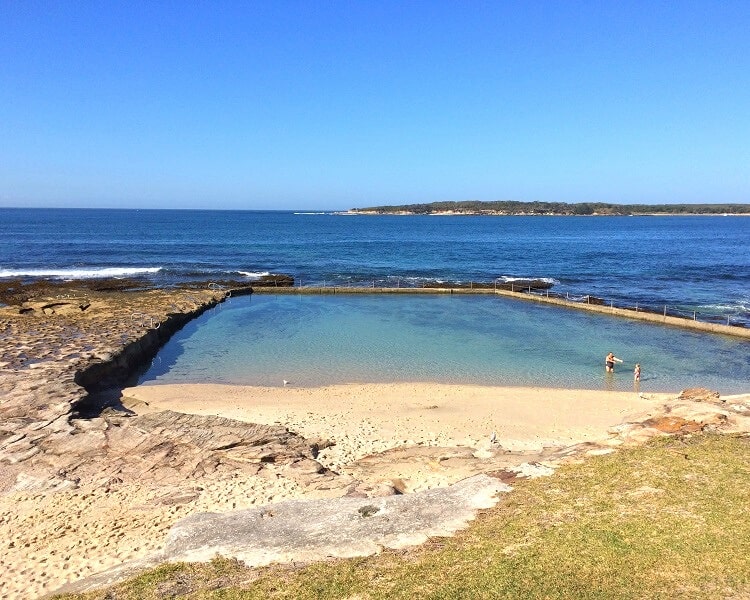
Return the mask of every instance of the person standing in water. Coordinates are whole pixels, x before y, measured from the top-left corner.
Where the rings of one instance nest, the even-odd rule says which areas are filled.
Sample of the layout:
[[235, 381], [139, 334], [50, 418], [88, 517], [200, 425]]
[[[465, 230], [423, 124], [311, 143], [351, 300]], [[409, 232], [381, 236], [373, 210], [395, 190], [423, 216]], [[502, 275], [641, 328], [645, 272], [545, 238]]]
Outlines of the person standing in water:
[[634, 370], [634, 380], [635, 382], [639, 382], [641, 378], [641, 369], [640, 364], [636, 364]]
[[610, 373], [614, 373], [614, 367], [616, 362], [622, 363], [623, 361], [619, 358], [615, 356], [612, 352], [609, 352], [605, 359], [605, 368], [606, 372]]

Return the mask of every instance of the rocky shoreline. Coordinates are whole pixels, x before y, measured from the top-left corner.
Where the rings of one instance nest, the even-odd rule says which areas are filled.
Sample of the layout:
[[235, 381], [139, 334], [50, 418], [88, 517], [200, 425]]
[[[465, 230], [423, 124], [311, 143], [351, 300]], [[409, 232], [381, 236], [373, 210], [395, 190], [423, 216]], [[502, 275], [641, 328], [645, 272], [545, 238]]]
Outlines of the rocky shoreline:
[[[145, 361], [150, 360], [168, 337], [190, 320], [223, 302], [231, 294], [251, 293], [251, 288], [104, 290], [72, 285], [35, 288], [33, 293], [18, 296], [18, 303], [0, 308], [0, 538], [4, 540], [0, 590], [3, 597], [35, 597], [94, 574], [132, 561], [144, 565], [162, 558], [167, 533], [183, 516], [209, 511], [231, 511], [293, 498], [360, 498], [363, 507], [371, 497], [389, 497], [404, 491], [380, 469], [372, 469], [373, 457], [365, 457], [346, 474], [330, 470], [316, 458], [332, 443], [326, 439], [306, 439], [283, 424], [254, 424], [212, 415], [185, 414], [169, 410], [141, 412], [119, 393], [127, 377]], [[750, 431], [750, 397], [725, 400], [703, 391], [661, 404], [646, 419], [614, 426], [607, 439], [533, 454], [511, 453], [497, 445], [480, 452], [475, 448], [395, 448], [382, 460], [425, 460], [460, 465], [460, 474], [492, 474], [496, 482], [551, 472], [560, 462], [612, 451], [619, 445], [639, 443], [656, 435], [694, 433], [710, 427], [719, 431]], [[384, 544], [372, 539], [366, 546], [373, 552]]]
[[[155, 354], [168, 337], [190, 320], [225, 300], [230, 290], [151, 290], [131, 292], [68, 289], [65, 294], [55, 285], [55, 295], [34, 295], [17, 305], [0, 308], [0, 495], [3, 501], [0, 522], [7, 544], [4, 563], [19, 566], [0, 575], [1, 587], [17, 585], [37, 593], [131, 557], [130, 549], [106, 555], [112, 548], [95, 543], [87, 551], [82, 540], [88, 527], [108, 528], [107, 511], [116, 519], [118, 490], [129, 488], [130, 496], [142, 499], [143, 529], [173, 508], [195, 499], [209, 483], [225, 482], [243, 475], [255, 475], [266, 466], [292, 465], [302, 481], [314, 478], [323, 482], [335, 478], [313, 460], [315, 445], [282, 427], [246, 424], [215, 417], [203, 417], [170, 412], [138, 416], [122, 406], [115, 392], [110, 402], [100, 403], [108, 394], [91, 394], [123, 383], [126, 377]], [[49, 540], [34, 534], [27, 522], [33, 515], [55, 525], [43, 535], [70, 539], [60, 550], [60, 556], [47, 554]], [[73, 515], [49, 514], [64, 496], [81, 507]], [[101, 511], [102, 520], [92, 526], [90, 511]], [[49, 567], [69, 575], [62, 580], [50, 574]], [[251, 289], [234, 289], [233, 293], [249, 293]]]
[[214, 290], [187, 290], [102, 293], [89, 290], [85, 296], [37, 297], [14, 307], [0, 308], [0, 340], [3, 358], [0, 373], [0, 493], [23, 491], [58, 491], [92, 484], [107, 485], [134, 482], [143, 483], [149, 473], [163, 487], [165, 482], [207, 477], [222, 470], [234, 474], [246, 471], [257, 472], [258, 465], [312, 458], [319, 442], [309, 442], [281, 427], [250, 425], [218, 418], [183, 415], [172, 411], [138, 416], [122, 405], [117, 390], [136, 369], [151, 359], [166, 340], [186, 323], [225, 300], [231, 294], [251, 293], [252, 289]]

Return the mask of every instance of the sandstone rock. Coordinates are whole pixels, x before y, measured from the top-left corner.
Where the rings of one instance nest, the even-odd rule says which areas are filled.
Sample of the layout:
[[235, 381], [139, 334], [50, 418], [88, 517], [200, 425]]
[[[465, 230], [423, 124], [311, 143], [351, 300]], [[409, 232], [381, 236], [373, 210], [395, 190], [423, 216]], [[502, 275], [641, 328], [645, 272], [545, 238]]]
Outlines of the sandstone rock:
[[523, 463], [512, 469], [517, 472], [519, 476], [530, 478], [534, 478], [551, 475], [555, 471], [552, 467], [534, 462], [536, 463]]
[[674, 402], [668, 408], [666, 412], [672, 416], [678, 416], [704, 424], [718, 424], [726, 420], [730, 417], [731, 413], [728, 406], [723, 403], [715, 403], [703, 402], [699, 403], [691, 402]]
[[362, 482], [352, 487], [347, 494], [347, 496], [364, 498], [371, 497], [385, 497], [395, 495], [402, 493], [391, 482], [382, 482], [369, 483]]
[[609, 434], [613, 435], [622, 436], [627, 436], [629, 433], [642, 427], [642, 425], [638, 423], [623, 423], [618, 425], [611, 427], [607, 430]]
[[689, 388], [682, 391], [678, 397], [681, 400], [688, 400], [697, 402], [706, 401], [715, 401], [719, 400], [720, 396], [718, 392], [706, 389], [707, 388]]
[[[230, 472], [256, 474], [263, 464], [285, 465], [300, 460], [313, 460], [314, 445], [280, 427], [257, 426], [213, 417], [199, 417], [168, 412], [133, 417], [117, 398], [107, 406], [95, 406], [86, 390], [108, 387], [130, 373], [137, 364], [151, 357], [176, 328], [227, 296], [224, 290], [152, 290], [130, 294], [102, 294], [92, 290], [65, 293], [58, 285], [36, 285], [22, 299], [25, 315], [10, 308], [0, 309], [0, 348], [4, 365], [0, 375], [0, 491], [28, 486], [47, 490], [99, 480], [107, 472], [125, 482], [150, 480], [164, 484], [184, 482], [189, 477], [221, 477]], [[307, 477], [323, 479], [332, 488], [336, 473], [307, 473]], [[161, 322], [159, 330], [143, 327], [144, 322]], [[9, 293], [16, 294], [19, 290], [10, 285]], [[135, 314], [146, 315], [139, 320], [131, 318]], [[351, 478], [343, 478], [342, 483], [351, 484]]]
[[292, 461], [289, 466], [289, 469], [292, 470], [301, 475], [315, 475], [326, 472], [326, 469], [320, 463], [312, 459], [305, 458]]
[[506, 468], [514, 468], [522, 463], [536, 463], [553, 454], [558, 449], [549, 449], [539, 452], [510, 452], [499, 446], [481, 453], [468, 446], [449, 447], [429, 446], [415, 446], [411, 447], [397, 447], [378, 454], [366, 456], [351, 462], [343, 469], [350, 475], [361, 482], [375, 482], [401, 480], [401, 488], [394, 485], [402, 493], [414, 491], [411, 479], [415, 471], [423, 473], [436, 473], [440, 481], [455, 482], [480, 473], [497, 473]]
[[623, 438], [625, 445], [640, 445], [650, 440], [655, 437], [662, 435], [667, 435], [663, 432], [653, 427], [640, 427], [642, 428], [635, 429], [627, 433]]
[[672, 434], [677, 433], [692, 433], [702, 430], [702, 425], [694, 421], [685, 419], [681, 417], [670, 415], [649, 419], [643, 423], [644, 426], [652, 428], [664, 433]]
[[261, 566], [276, 562], [309, 562], [335, 557], [351, 557], [375, 554], [386, 548], [398, 549], [422, 543], [432, 536], [446, 536], [466, 527], [480, 509], [492, 507], [498, 502], [498, 494], [509, 491], [511, 487], [485, 475], [478, 475], [449, 486], [412, 494], [377, 498], [341, 498], [325, 500], [292, 500], [252, 509], [221, 513], [198, 513], [179, 521], [171, 528], [163, 553], [142, 560], [124, 564], [99, 575], [66, 586], [58, 591], [83, 592], [112, 583], [145, 568], [166, 561], [208, 561], [217, 554], [235, 558], [251, 566]]
[[[287, 501], [272, 505], [273, 517], [269, 519], [261, 516], [266, 509], [253, 509], [220, 515], [206, 514], [189, 517], [174, 526], [167, 541], [166, 554], [192, 561], [207, 552], [209, 557], [215, 554], [218, 546], [230, 545], [240, 550], [221, 553], [230, 556], [235, 556], [251, 564], [267, 564], [277, 557], [286, 559], [292, 551], [302, 554], [298, 559], [311, 560], [315, 556], [353, 556], [376, 552], [382, 547], [397, 548], [412, 544], [412, 539], [447, 534], [464, 527], [474, 516], [477, 509], [492, 506], [497, 502], [497, 493], [511, 489], [493, 479], [480, 475], [445, 488], [440, 488], [410, 495], [361, 500], [345, 498], [319, 501]], [[370, 505], [376, 508], [367, 519], [358, 510]]]

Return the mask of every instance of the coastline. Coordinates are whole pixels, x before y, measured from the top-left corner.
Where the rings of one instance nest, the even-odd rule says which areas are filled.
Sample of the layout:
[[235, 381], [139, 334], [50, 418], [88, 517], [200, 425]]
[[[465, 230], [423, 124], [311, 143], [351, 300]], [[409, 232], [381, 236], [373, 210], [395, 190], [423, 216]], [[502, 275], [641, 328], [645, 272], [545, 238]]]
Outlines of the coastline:
[[558, 217], [679, 217], [744, 217], [750, 216], [749, 212], [705, 213], [695, 213], [687, 212], [683, 213], [655, 212], [633, 213], [603, 213], [577, 214], [561, 212], [543, 213], [527, 212], [481, 211], [438, 211], [426, 212], [404, 211], [393, 211], [363, 210], [351, 209], [347, 211], [333, 211], [329, 213], [322, 213], [340, 216], [455, 216], [516, 217], [520, 216], [527, 217], [551, 216]]

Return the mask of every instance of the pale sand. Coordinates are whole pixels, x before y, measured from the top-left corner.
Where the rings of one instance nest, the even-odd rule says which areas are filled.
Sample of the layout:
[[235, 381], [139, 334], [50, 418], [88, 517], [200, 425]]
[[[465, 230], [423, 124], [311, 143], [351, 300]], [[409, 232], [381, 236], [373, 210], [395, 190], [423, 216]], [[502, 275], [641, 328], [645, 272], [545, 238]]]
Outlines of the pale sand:
[[[499, 444], [511, 450], [533, 450], [548, 446], [562, 446], [606, 437], [608, 427], [658, 408], [669, 393], [640, 398], [635, 392], [614, 392], [417, 384], [390, 384], [382, 385], [341, 385], [315, 389], [295, 388], [262, 388], [216, 385], [185, 385], [143, 386], [124, 390], [125, 402], [140, 412], [168, 409], [199, 414], [210, 414], [259, 423], [279, 423], [306, 437], [334, 439], [336, 446], [320, 453], [319, 461], [331, 468], [345, 470], [348, 463], [367, 455], [403, 445], [489, 447], [489, 436], [495, 430]], [[0, 563], [0, 598], [35, 598], [66, 583], [106, 569], [130, 559], [144, 557], [159, 549], [172, 523], [194, 512], [233, 510], [286, 499], [325, 497], [327, 492], [305, 490], [269, 465], [258, 476], [242, 479], [233, 478], [201, 484], [203, 489], [196, 500], [176, 507], [159, 503], [160, 492], [134, 484], [109, 490], [82, 485], [80, 489], [54, 493], [19, 492], [0, 498], [0, 539], [5, 540]], [[412, 490], [449, 483], [437, 472], [411, 470]]]
[[[354, 384], [312, 388], [279, 387], [275, 388], [206, 384], [152, 385], [125, 389], [123, 395], [148, 405], [147, 410], [170, 410], [205, 415], [216, 415], [244, 421], [266, 424], [282, 424], [305, 437], [331, 439], [337, 445], [321, 454], [320, 461], [333, 470], [363, 456], [402, 445], [487, 446], [492, 432], [496, 432], [498, 444], [509, 450], [527, 451], [605, 438], [607, 429], [636, 414], [642, 415], [660, 404], [657, 400], [671, 398], [674, 394], [649, 394], [646, 399], [635, 392], [433, 384], [429, 383], [399, 383], [395, 384]], [[135, 407], [136, 413], [146, 409]]]

